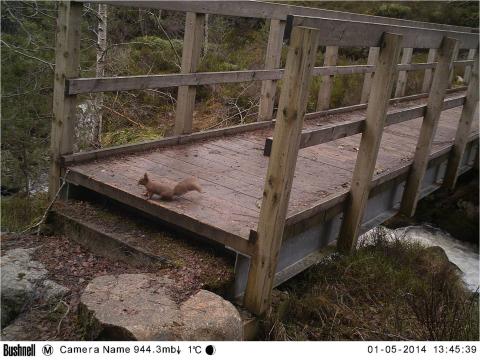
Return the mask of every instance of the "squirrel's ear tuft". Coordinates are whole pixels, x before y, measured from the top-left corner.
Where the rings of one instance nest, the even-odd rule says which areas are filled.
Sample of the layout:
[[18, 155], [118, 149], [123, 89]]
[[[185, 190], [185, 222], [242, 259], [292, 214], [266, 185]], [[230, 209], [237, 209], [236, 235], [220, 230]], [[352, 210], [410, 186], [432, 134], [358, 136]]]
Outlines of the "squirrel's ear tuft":
[[148, 179], [148, 175], [146, 172], [144, 175], [144, 179]]

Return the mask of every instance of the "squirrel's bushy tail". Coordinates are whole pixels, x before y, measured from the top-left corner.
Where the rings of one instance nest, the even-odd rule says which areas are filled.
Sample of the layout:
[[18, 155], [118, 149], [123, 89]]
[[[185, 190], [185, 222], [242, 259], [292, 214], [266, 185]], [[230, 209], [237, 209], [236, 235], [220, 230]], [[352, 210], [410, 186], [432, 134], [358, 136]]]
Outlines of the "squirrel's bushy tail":
[[190, 191], [195, 191], [202, 192], [202, 188], [201, 187], [198, 183], [197, 179], [193, 178], [188, 178], [181, 181], [175, 185], [174, 190], [174, 195], [178, 195], [176, 196], [182, 195]]

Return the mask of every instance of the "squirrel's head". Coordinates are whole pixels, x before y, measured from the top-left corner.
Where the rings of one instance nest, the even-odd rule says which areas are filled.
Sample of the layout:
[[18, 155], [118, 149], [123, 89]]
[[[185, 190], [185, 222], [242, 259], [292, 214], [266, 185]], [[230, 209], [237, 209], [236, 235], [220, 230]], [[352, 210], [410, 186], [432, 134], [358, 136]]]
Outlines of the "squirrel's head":
[[148, 178], [148, 174], [146, 173], [145, 172], [144, 176], [139, 179], [138, 184], [139, 185], [145, 185], [147, 184], [149, 180]]

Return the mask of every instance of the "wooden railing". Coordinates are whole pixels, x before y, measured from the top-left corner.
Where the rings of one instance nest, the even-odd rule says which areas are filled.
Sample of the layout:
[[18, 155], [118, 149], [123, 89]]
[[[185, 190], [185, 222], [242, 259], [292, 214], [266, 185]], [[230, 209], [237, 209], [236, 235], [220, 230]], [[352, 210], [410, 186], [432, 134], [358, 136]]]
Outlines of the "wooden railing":
[[[67, 163], [123, 153], [128, 150], [122, 146], [79, 154], [72, 154], [76, 96], [83, 93], [174, 87], [178, 87], [175, 137], [127, 146], [129, 151], [182, 143], [200, 138], [236, 132], [238, 128], [221, 129], [191, 135], [196, 86], [200, 85], [256, 81], [262, 81], [258, 118], [260, 122], [240, 127], [247, 130], [271, 126], [275, 105], [276, 81], [283, 80], [273, 138], [267, 140], [270, 157], [258, 227], [254, 237], [254, 246], [244, 304], [254, 313], [261, 314], [268, 308], [278, 254], [285, 226], [303, 216], [285, 219], [298, 149], [362, 132], [362, 138], [338, 245], [341, 250], [348, 251], [354, 246], [367, 199], [383, 127], [424, 115], [424, 123], [402, 204], [402, 211], [410, 215], [414, 211], [437, 123], [441, 110], [464, 105], [449, 165], [446, 186], [454, 186], [478, 98], [478, 34], [471, 28], [427, 23], [252, 1], [232, 2], [209, 2], [137, 1], [133, 2], [101, 1], [112, 5], [183, 11], [187, 12], [181, 71], [177, 74], [89, 78], [79, 78], [80, 23], [82, 8], [81, 2], [60, 2], [57, 23], [56, 59], [51, 147], [52, 157], [49, 192], [52, 198], [57, 193], [63, 168]], [[270, 28], [264, 70], [196, 73], [203, 33], [204, 14], [250, 17], [270, 19]], [[301, 131], [306, 109], [306, 103], [312, 76], [322, 76], [322, 85], [319, 90], [316, 115], [329, 109], [333, 75], [365, 73], [361, 99], [368, 111], [365, 119], [323, 127], [305, 133]], [[395, 82], [393, 76], [399, 72], [395, 96], [404, 96], [407, 71], [425, 70], [422, 92], [430, 92], [427, 104], [387, 114], [387, 107]], [[337, 66], [338, 47], [369, 47], [368, 65]], [[464, 81], [469, 84], [467, 94], [445, 101], [444, 96], [452, 80], [453, 64], [465, 67]], [[427, 63], [411, 64], [412, 49], [429, 49]], [[285, 69], [279, 68], [284, 35], [291, 39]], [[313, 67], [319, 44], [326, 47], [325, 66]], [[460, 49], [469, 49], [468, 60], [454, 61]], [[403, 57], [399, 65], [399, 55], [403, 48]]]
[[[473, 68], [471, 81], [466, 95], [444, 101], [453, 68], [454, 59], [459, 49], [478, 46], [478, 38], [476, 34], [426, 29], [417, 29], [409, 27], [309, 17], [295, 17], [293, 22], [294, 28], [291, 39], [275, 128], [268, 150], [270, 156], [264, 187], [258, 227], [253, 236], [256, 246], [251, 262], [244, 302], [245, 306], [255, 313], [264, 313], [269, 305], [280, 248], [287, 222], [286, 216], [299, 148], [315, 145], [358, 133], [362, 133], [361, 141], [337, 243], [339, 251], [348, 252], [355, 247], [369, 195], [384, 126], [424, 116], [413, 163], [408, 174], [400, 210], [409, 216], [414, 213], [431, 151], [431, 146], [442, 110], [463, 105], [462, 113], [452, 154], [448, 166], [451, 179], [447, 174], [445, 186], [451, 187], [457, 175], [478, 101], [478, 52]], [[309, 86], [313, 71], [314, 56], [318, 45], [379, 47], [378, 59], [371, 85], [365, 119], [341, 123], [314, 130], [302, 132]], [[438, 60], [433, 77], [427, 104], [386, 114], [394, 84], [394, 79], [399, 67], [397, 63], [402, 48], [437, 48]], [[315, 212], [309, 212], [308, 217], [314, 216]]]
[[[275, 101], [276, 82], [283, 77], [284, 69], [279, 69], [280, 58], [288, 15], [305, 15], [333, 19], [382, 23], [386, 26], [394, 25], [441, 30], [452, 32], [475, 32], [473, 28], [428, 23], [310, 8], [253, 1], [228, 2], [216, 1], [198, 2], [194, 1], [100, 1], [111, 5], [141, 8], [154, 8], [187, 12], [181, 70], [181, 74], [109, 77], [101, 78], [79, 78], [79, 61], [81, 2], [63, 2], [59, 4], [59, 12], [57, 22], [56, 63], [54, 97], [54, 119], [52, 129], [52, 164], [50, 174], [50, 196], [54, 196], [58, 190], [61, 171], [61, 157], [73, 153], [73, 135], [76, 95], [86, 93], [178, 87], [175, 134], [179, 135], [191, 133], [192, 127], [196, 85], [201, 85], [258, 81], [262, 82], [258, 115], [258, 121], [270, 121], [273, 117]], [[204, 21], [204, 14], [209, 14], [270, 19], [270, 30], [266, 53], [265, 70], [252, 70], [225, 72], [212, 72], [200, 73], [196, 72], [198, 59], [201, 49]], [[333, 40], [326, 48], [325, 66], [314, 68], [313, 75], [322, 77], [322, 85], [318, 95], [317, 110], [329, 109], [332, 86], [332, 77], [336, 75], [364, 73], [365, 77], [362, 93], [362, 104], [368, 97], [372, 75], [375, 70], [377, 47], [370, 48], [368, 65], [344, 66], [336, 66], [338, 46]], [[402, 77], [397, 95], [404, 96], [406, 71], [425, 69], [423, 92], [427, 92], [432, 71], [435, 67], [435, 50], [431, 49], [428, 63], [418, 64], [402, 64], [400, 68]], [[476, 45], [471, 45], [468, 60], [455, 63], [465, 67], [465, 80], [468, 81]], [[371, 46], [360, 42], [358, 46]], [[303, 21], [309, 21], [307, 17]]]

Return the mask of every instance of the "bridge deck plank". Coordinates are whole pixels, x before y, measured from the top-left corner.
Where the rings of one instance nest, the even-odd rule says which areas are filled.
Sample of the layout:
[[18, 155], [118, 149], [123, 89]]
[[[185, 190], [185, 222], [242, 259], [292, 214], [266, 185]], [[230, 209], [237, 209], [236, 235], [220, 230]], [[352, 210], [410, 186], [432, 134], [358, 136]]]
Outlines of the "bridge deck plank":
[[[248, 240], [250, 229], [256, 229], [268, 158], [263, 155], [263, 146], [266, 137], [272, 135], [272, 128], [255, 131], [158, 149], [77, 164], [69, 167], [70, 172], [80, 174], [75, 179], [81, 186], [92, 187], [88, 180], [94, 178], [96, 191], [103, 192], [100, 184], [109, 187], [109, 194], [121, 201], [127, 202], [134, 198], [136, 204], [146, 201], [143, 196], [143, 188], [136, 183], [146, 170], [155, 178], [165, 178], [172, 182], [188, 176], [196, 176], [204, 189], [204, 194], [190, 193], [171, 203], [155, 199], [149, 200], [149, 209], [159, 207], [159, 215], [164, 209], [171, 210], [170, 216], [182, 216], [175, 225], [181, 224], [186, 219], [196, 220], [196, 227], [205, 227], [205, 234], [211, 234], [212, 239], [230, 245], [235, 241], [228, 242], [221, 237], [228, 233], [239, 241]], [[342, 195], [349, 186], [360, 140], [360, 134], [300, 150], [288, 211], [289, 215], [308, 209], [323, 199]], [[384, 133], [376, 166], [376, 176], [382, 176], [409, 162], [413, 156], [421, 122], [420, 118], [387, 127]], [[462, 107], [443, 111], [432, 148], [433, 152], [453, 142]], [[312, 129], [326, 122], [332, 123], [350, 120], [364, 116], [364, 110], [306, 120], [304, 129]], [[409, 106], [412, 102], [394, 105], [396, 108]], [[474, 123], [471, 133], [478, 133], [478, 124]], [[241, 244], [236, 249], [246, 249], [249, 245]], [[206, 231], [210, 229], [218, 229], [222, 231]]]

